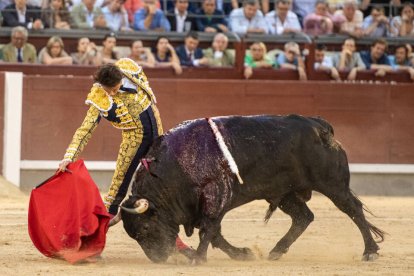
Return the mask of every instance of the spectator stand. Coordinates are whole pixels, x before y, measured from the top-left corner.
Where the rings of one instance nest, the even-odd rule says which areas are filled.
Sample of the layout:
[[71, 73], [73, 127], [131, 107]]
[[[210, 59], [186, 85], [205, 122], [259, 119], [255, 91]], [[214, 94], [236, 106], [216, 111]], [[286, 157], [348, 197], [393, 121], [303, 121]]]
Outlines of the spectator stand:
[[[275, 36], [276, 35], [249, 34], [241, 37], [234, 33], [225, 33], [229, 38], [229, 48], [234, 49], [236, 54], [236, 63], [234, 68], [210, 68], [206, 67], [196, 68], [184, 68], [183, 74], [175, 75], [173, 70], [165, 68], [146, 68], [147, 74], [155, 78], [226, 79], [243, 79], [244, 55], [249, 46], [254, 42], [260, 41], [265, 43], [269, 52], [278, 49], [283, 50], [283, 45], [290, 40], [300, 44], [302, 54], [306, 54], [306, 69], [309, 80], [330, 80], [329, 75], [323, 72], [317, 72], [313, 69], [315, 44], [323, 44], [327, 46], [328, 51], [339, 51], [346, 36], [336, 34], [311, 37], [301, 33], [290, 34]], [[64, 42], [66, 52], [71, 53], [76, 51], [78, 39], [82, 37], [87, 37], [97, 45], [100, 46], [104, 37], [108, 32], [107, 30], [78, 30], [74, 29], [68, 30], [44, 29], [40, 30], [30, 30], [28, 42], [34, 45], [38, 51], [46, 45], [48, 39], [54, 35], [60, 36]], [[58, 75], [91, 75], [96, 69], [92, 67], [75, 65], [71, 66], [28, 64], [1, 63], [1, 71], [21, 71], [27, 74]], [[185, 34], [172, 32], [167, 33], [147, 32], [117, 32], [117, 47], [128, 52], [131, 42], [139, 39], [143, 41], [145, 47], [153, 47], [158, 36], [162, 35], [168, 37], [174, 47], [183, 43]], [[383, 77], [377, 77], [373, 71], [368, 70], [358, 73], [357, 80], [367, 81], [396, 82], [412, 83], [409, 74], [405, 72], [392, 72]], [[252, 79], [287, 80], [298, 80], [298, 73], [292, 70], [282, 69], [275, 70], [260, 68], [256, 69]], [[414, 45], [414, 38], [402, 37], [388, 37], [389, 53], [393, 53], [394, 47], [401, 44], [407, 44]], [[200, 48], [206, 48], [210, 47], [215, 33], [203, 33], [199, 32]], [[366, 38], [356, 39], [358, 51], [369, 50], [372, 43], [376, 38]], [[11, 28], [3, 27], [0, 30], [0, 45], [10, 43]], [[342, 79], [346, 79], [347, 72], [340, 72]]]
[[[413, 83], [408, 72], [389, 72], [383, 77], [376, 76], [374, 70], [358, 71], [357, 79], [358, 81], [371, 82], [394, 82]], [[332, 35], [326, 35], [314, 37], [312, 47], [318, 44], [324, 44], [330, 52], [341, 51], [344, 40], [349, 37], [345, 35], [331, 34]], [[388, 43], [388, 53], [392, 55], [396, 45], [407, 44], [414, 45], [414, 38], [402, 37], [387, 37], [386, 39]], [[357, 39], [355, 38], [358, 52], [366, 50], [370, 50], [370, 46], [378, 38], [365, 37]], [[322, 72], [317, 72], [312, 68], [307, 67], [309, 75], [308, 76], [310, 80], [330, 80], [329, 74]], [[349, 72], [345, 71], [340, 71], [341, 79], [346, 81], [346, 77]], [[314, 55], [309, 54], [309, 60], [314, 60]]]
[[[314, 49], [312, 39], [307, 35], [303, 33], [290, 33], [292, 34], [277, 35], [247, 34], [243, 39], [242, 48], [236, 55], [236, 60], [240, 59], [244, 64], [244, 56], [246, 51], [253, 42], [262, 42], [266, 44], [268, 52], [267, 54], [274, 56], [271, 58], [275, 59], [277, 52], [283, 51], [285, 43], [291, 41], [296, 42], [300, 47], [302, 54], [305, 59], [305, 64], [307, 72], [311, 68], [313, 68], [313, 63], [309, 64], [312, 60], [308, 59], [309, 56], [313, 55]], [[299, 77], [297, 71], [289, 69], [277, 69], [255, 68], [254, 73], [251, 79], [260, 79], [283, 80], [297, 80]]]

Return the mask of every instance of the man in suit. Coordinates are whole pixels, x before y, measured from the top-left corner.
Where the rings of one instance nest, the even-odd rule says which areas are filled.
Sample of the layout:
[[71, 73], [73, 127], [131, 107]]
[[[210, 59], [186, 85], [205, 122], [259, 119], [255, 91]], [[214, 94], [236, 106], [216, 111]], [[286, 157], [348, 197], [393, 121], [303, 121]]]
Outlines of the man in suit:
[[3, 61], [8, 62], [35, 63], [37, 58], [36, 48], [31, 44], [27, 42], [28, 32], [25, 28], [21, 26], [17, 26], [12, 29], [11, 36], [11, 43], [4, 46], [2, 50], [3, 54]]
[[209, 48], [203, 51], [204, 57], [208, 59], [208, 65], [212, 67], [234, 66], [235, 62], [235, 57], [234, 52], [227, 48], [228, 46], [228, 38], [225, 34], [221, 33], [217, 33], [214, 37], [214, 39], [212, 43], [212, 47]]
[[178, 32], [186, 32], [196, 30], [196, 24], [195, 15], [188, 10], [189, 4], [188, 0], [175, 0], [175, 8], [168, 11], [167, 18], [170, 23], [171, 27], [171, 31]]
[[6, 6], [2, 12], [3, 16], [3, 26], [8, 27], [24, 26], [28, 29], [42, 29], [44, 26], [41, 20], [41, 9], [38, 7], [27, 5], [27, 0], [15, 0], [15, 3], [10, 5]]
[[177, 47], [176, 50], [177, 56], [179, 57], [180, 63], [183, 66], [196, 67], [208, 64], [208, 60], [203, 57], [202, 49], [198, 48], [199, 41], [198, 38], [198, 34], [195, 32], [189, 32], [185, 38], [184, 44]]
[[196, 21], [198, 30], [202, 32], [228, 32], [227, 23], [223, 12], [216, 9], [216, 5], [215, 0], [203, 0], [202, 5], [202, 9], [199, 10], [197, 14], [198, 14]]

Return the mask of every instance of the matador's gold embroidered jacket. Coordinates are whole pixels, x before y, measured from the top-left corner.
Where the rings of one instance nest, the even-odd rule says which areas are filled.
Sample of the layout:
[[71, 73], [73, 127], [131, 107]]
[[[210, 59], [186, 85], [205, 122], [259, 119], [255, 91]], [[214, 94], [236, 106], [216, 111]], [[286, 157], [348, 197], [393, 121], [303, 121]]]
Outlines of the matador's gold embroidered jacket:
[[[103, 88], [99, 83], [95, 83], [92, 87], [85, 102], [90, 107], [84, 120], [73, 136], [72, 141], [67, 149], [63, 160], [75, 161], [80, 153], [91, 137], [92, 133], [96, 128], [102, 116], [105, 118], [115, 127], [124, 130], [142, 128], [142, 126], [139, 122], [139, 115], [153, 104], [156, 104], [156, 99], [149, 84], [146, 76], [140, 66], [130, 59], [125, 58], [119, 60], [116, 64], [121, 70], [124, 75], [121, 88], [115, 96], [111, 97]], [[157, 126], [162, 134], [162, 128], [161, 121], [156, 113], [157, 121]]]

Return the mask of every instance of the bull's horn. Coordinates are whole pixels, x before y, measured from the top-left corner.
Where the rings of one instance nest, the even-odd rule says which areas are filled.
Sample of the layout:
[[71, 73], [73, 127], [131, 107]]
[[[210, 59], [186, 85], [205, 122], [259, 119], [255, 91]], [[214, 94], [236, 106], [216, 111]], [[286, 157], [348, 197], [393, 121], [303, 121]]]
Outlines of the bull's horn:
[[112, 218], [109, 222], [109, 227], [111, 227], [117, 224], [121, 219], [121, 212], [118, 212], [116, 216]]
[[127, 212], [131, 214], [139, 214], [143, 213], [148, 209], [149, 205], [149, 204], [148, 200], [144, 199], [140, 199], [136, 201], [134, 205], [135, 208], [128, 208], [121, 206], [122, 209]]

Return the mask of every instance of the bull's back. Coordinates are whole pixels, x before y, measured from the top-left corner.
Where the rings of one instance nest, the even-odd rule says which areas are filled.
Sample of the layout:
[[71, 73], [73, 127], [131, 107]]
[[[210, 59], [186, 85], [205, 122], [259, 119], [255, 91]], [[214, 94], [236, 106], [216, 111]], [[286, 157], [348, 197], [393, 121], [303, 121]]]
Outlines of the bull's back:
[[[317, 178], [321, 176], [328, 179], [329, 175], [342, 174], [349, 174], [347, 162], [345, 153], [333, 137], [333, 128], [328, 122], [320, 118], [312, 118], [295, 115], [281, 116], [270, 116], [224, 117], [220, 117], [216, 119], [225, 140], [240, 170], [240, 174], [247, 185], [240, 186], [240, 191], [245, 195], [253, 195], [257, 198], [265, 198], [289, 192], [289, 189], [307, 189], [313, 185]], [[332, 164], [342, 164], [333, 168]]]
[[[269, 197], [286, 193], [290, 189], [298, 189], [310, 187], [312, 178], [329, 167], [331, 162], [337, 163], [334, 159], [343, 154], [334, 149], [330, 143], [334, 143], [332, 127], [324, 120], [295, 115], [283, 116], [261, 115], [259, 116], [233, 116], [212, 118], [218, 127], [228, 148], [238, 167], [242, 178], [245, 184], [241, 185], [236, 181], [233, 185], [237, 196], [247, 201]], [[168, 148], [174, 153], [173, 158], [177, 159], [183, 169], [195, 185], [201, 185], [223, 173], [222, 164], [223, 156], [210, 125], [205, 118], [186, 122], [171, 131], [167, 135]], [[321, 164], [315, 163], [316, 159]]]

